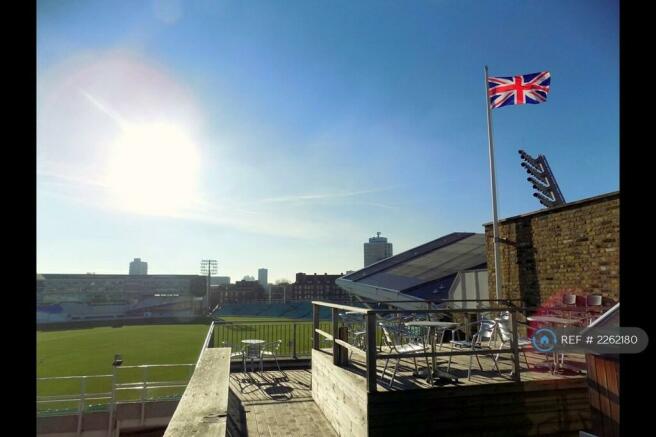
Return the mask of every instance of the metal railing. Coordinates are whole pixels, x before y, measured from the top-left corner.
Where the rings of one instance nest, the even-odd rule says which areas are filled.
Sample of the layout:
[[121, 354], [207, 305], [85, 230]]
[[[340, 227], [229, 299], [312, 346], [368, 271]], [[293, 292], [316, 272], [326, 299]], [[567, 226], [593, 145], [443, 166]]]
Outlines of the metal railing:
[[[37, 395], [36, 403], [37, 409], [37, 415], [43, 415], [49, 413], [56, 413], [61, 414], [62, 412], [78, 414], [77, 429], [77, 435], [80, 435], [81, 431], [83, 415], [89, 401], [106, 401], [104, 407], [108, 406], [112, 398], [112, 391], [96, 392], [91, 392], [87, 391], [89, 380], [107, 379], [108, 386], [113, 375], [92, 375], [90, 376], [47, 377], [37, 378], [37, 392], [39, 387], [39, 382], [72, 382], [79, 381], [79, 393], [67, 395], [66, 394], [50, 395]], [[41, 409], [40, 406], [52, 404], [75, 404], [76, 406], [71, 408], [54, 410], [47, 408]]]
[[[332, 342], [333, 365], [344, 366], [347, 361], [347, 353], [356, 354], [365, 358], [366, 379], [368, 392], [373, 393], [377, 391], [377, 359], [466, 356], [475, 354], [480, 355], [496, 355], [502, 353], [511, 353], [513, 364], [513, 379], [517, 382], [521, 381], [519, 358], [518, 336], [517, 321], [520, 309], [507, 300], [487, 300], [479, 302], [496, 302], [498, 305], [479, 308], [451, 308], [403, 310], [397, 309], [370, 309], [336, 304], [328, 302], [313, 301], [313, 349], [320, 350], [320, 338]], [[463, 349], [447, 352], [438, 352], [434, 351], [398, 354], [392, 353], [384, 353], [376, 347], [378, 324], [378, 317], [388, 315], [427, 315], [481, 313], [501, 313], [510, 312], [512, 337], [509, 348], [482, 349], [470, 350]], [[361, 314], [364, 318], [365, 348], [358, 347], [348, 342], [349, 334], [348, 326], [339, 329], [339, 310], [354, 313]], [[332, 314], [332, 325], [329, 333], [322, 329], [319, 322], [319, 312], [321, 307], [331, 308]], [[476, 302], [471, 299], [467, 302]]]
[[[278, 353], [278, 357], [297, 359], [309, 358], [311, 354], [313, 333], [313, 322], [309, 320], [305, 322], [246, 321], [234, 322], [214, 321], [213, 326], [213, 346], [218, 347], [224, 346], [239, 350], [242, 346], [242, 340], [251, 339], [263, 340], [267, 342], [283, 340]], [[317, 326], [322, 329], [331, 329], [332, 321], [321, 321]]]
[[[111, 435], [117, 405], [128, 403], [141, 403], [141, 418], [140, 423], [144, 425], [145, 415], [145, 403], [160, 400], [177, 400], [186, 387], [196, 364], [159, 364], [113, 367], [113, 374], [101, 375], [54, 377], [43, 377], [37, 378], [37, 393], [39, 389], [39, 384], [68, 383], [67, 392], [72, 390], [71, 383], [78, 381], [79, 385], [78, 393], [74, 394], [61, 393], [46, 395], [37, 395], [37, 416], [72, 414], [78, 415], [77, 430], [77, 436], [81, 434], [83, 415], [91, 410], [96, 411], [109, 411], [108, 435]], [[164, 374], [168, 373], [170, 377], [157, 380], [150, 380], [154, 371], [163, 371]], [[44, 407], [51, 404], [71, 405], [67, 408], [54, 409]], [[89, 390], [91, 384], [106, 388], [102, 390], [93, 389]], [[128, 375], [129, 382], [119, 382]], [[88, 381], [101, 380], [93, 384]], [[157, 396], [153, 393], [164, 393]], [[96, 404], [89, 403], [96, 400]], [[134, 373], [130, 379], [130, 373]], [[136, 374], [138, 379], [134, 381]]]

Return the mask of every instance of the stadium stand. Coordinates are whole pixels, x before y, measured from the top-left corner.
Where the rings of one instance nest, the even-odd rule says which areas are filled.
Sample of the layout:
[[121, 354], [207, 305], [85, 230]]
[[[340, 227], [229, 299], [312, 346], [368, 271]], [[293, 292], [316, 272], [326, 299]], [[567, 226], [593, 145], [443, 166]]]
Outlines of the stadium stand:
[[[264, 317], [270, 317], [294, 319], [312, 319], [312, 304], [309, 302], [296, 302], [295, 303], [251, 304], [226, 304], [216, 310], [212, 314], [213, 317], [218, 318], [225, 316], [241, 316]], [[321, 319], [330, 318], [330, 308], [322, 308], [320, 314]]]

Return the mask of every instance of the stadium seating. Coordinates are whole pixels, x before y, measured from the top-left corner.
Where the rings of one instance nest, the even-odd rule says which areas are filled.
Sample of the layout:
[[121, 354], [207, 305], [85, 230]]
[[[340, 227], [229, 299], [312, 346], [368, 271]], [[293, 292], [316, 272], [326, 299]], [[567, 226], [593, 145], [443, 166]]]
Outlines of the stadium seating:
[[[312, 304], [309, 302], [294, 302], [284, 304], [280, 303], [266, 304], [226, 304], [216, 310], [211, 314], [215, 317], [232, 316], [271, 317], [293, 319], [306, 319], [310, 320], [312, 317]], [[330, 309], [325, 307], [320, 309], [320, 319], [330, 318]]]

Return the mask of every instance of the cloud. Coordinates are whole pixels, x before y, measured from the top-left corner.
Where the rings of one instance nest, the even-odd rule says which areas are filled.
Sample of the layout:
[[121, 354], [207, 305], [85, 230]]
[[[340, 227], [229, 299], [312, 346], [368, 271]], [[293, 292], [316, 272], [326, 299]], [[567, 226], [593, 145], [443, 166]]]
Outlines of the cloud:
[[121, 127], [125, 126], [127, 123], [121, 115], [96, 98], [86, 91], [78, 88], [78, 91], [89, 100], [94, 107], [103, 113], [107, 115], [113, 120]]
[[390, 190], [392, 188], [382, 188], [378, 189], [374, 189], [344, 192], [325, 193], [305, 194], [301, 194], [291, 195], [261, 199], [260, 202], [265, 203], [296, 203], [315, 200], [336, 199], [348, 198], [367, 194], [376, 193]]

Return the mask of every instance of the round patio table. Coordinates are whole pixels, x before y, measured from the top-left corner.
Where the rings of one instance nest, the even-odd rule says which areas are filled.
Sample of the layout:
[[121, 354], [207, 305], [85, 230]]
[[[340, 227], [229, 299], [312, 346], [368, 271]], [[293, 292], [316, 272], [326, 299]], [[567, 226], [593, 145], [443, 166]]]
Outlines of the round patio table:
[[[553, 316], [530, 316], [526, 317], [527, 321], [542, 323], [546, 323], [554, 327], [558, 325], [565, 327], [572, 326], [580, 323], [580, 319], [571, 319]], [[555, 372], [562, 368], [570, 368], [568, 369], [579, 371], [579, 369], [575, 367], [565, 364], [564, 361], [565, 354], [561, 352], [560, 357], [560, 361], [555, 353], [554, 355], [554, 367], [553, 371]]]
[[265, 340], [257, 339], [245, 339], [240, 342], [246, 345], [246, 350], [244, 356], [244, 371], [246, 374], [246, 360], [250, 358], [251, 366], [251, 370], [254, 371], [254, 359], [261, 359], [259, 352], [262, 346], [265, 342]]
[[458, 378], [446, 372], [440, 371], [436, 366], [435, 348], [436, 344], [436, 334], [438, 329], [444, 331], [448, 329], [454, 329], [460, 324], [453, 322], [427, 321], [411, 321], [405, 323], [405, 326], [410, 326], [424, 327], [428, 328], [428, 335], [431, 341], [432, 361], [432, 372], [429, 368], [429, 378], [431, 385], [433, 381], [432, 377], [434, 373], [439, 378], [449, 379], [453, 381], [457, 382]]

